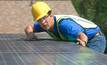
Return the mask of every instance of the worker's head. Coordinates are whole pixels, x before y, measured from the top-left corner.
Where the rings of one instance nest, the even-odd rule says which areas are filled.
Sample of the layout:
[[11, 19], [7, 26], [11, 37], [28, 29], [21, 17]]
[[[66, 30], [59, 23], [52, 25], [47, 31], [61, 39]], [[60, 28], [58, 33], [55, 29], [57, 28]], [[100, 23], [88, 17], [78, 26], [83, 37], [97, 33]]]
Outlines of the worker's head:
[[34, 18], [34, 19], [38, 21], [42, 27], [43, 28], [47, 30], [49, 29], [49, 25], [48, 24], [51, 13], [51, 8], [44, 2], [39, 1], [39, 2], [34, 3], [32, 6], [32, 14]]
[[32, 14], [34, 18], [34, 19], [38, 21], [40, 19], [45, 16], [48, 16], [50, 14], [51, 10], [51, 9], [45, 2], [39, 1], [35, 3], [32, 5]]

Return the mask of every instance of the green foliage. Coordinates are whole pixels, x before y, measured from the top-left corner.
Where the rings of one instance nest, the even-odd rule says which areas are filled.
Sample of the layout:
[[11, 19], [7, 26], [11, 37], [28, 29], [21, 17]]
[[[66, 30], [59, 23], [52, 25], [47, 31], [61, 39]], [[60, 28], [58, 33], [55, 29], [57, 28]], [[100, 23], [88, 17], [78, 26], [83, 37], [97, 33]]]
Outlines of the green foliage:
[[94, 22], [101, 27], [102, 31], [106, 34], [107, 37], [107, 0], [71, 0], [75, 7], [78, 13], [81, 17], [85, 18]]

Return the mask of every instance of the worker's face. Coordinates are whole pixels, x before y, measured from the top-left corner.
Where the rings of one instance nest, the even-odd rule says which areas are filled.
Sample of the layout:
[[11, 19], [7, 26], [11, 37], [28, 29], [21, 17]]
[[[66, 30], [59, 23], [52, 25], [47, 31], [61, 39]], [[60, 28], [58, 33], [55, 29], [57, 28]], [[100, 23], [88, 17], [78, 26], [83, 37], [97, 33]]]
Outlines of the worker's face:
[[39, 21], [40, 24], [43, 29], [48, 30], [49, 28], [49, 22], [48, 24], [49, 20], [49, 17], [51, 16], [46, 16], [42, 17]]

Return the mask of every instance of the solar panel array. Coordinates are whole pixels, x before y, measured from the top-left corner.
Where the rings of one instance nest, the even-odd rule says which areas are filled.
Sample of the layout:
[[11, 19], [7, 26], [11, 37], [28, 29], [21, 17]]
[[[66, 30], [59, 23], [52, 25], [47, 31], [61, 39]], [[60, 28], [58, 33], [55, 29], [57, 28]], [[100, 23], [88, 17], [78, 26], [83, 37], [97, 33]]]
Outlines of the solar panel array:
[[26, 40], [24, 35], [18, 34], [0, 34], [0, 65], [107, 65], [107, 56], [103, 54], [99, 54], [95, 53], [91, 50], [85, 47], [80, 46], [72, 43], [72, 42], [57, 41], [50, 39], [51, 40], [47, 39], [41, 39], [30, 41]]

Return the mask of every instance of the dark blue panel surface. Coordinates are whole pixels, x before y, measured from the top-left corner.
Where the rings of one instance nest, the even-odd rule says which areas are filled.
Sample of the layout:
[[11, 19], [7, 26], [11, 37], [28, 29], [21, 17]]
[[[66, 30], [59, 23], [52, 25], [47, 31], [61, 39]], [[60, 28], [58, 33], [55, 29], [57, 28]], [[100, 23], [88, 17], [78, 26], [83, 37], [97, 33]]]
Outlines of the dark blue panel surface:
[[16, 34], [1, 34], [0, 37], [0, 65], [107, 65], [107, 56], [103, 54], [94, 53], [93, 50], [89, 49], [85, 47], [80, 46], [75, 44], [72, 44], [72, 42], [57, 41], [53, 40], [46, 39], [42, 40], [44, 39], [30, 41], [26, 41], [24, 38], [24, 35]]

